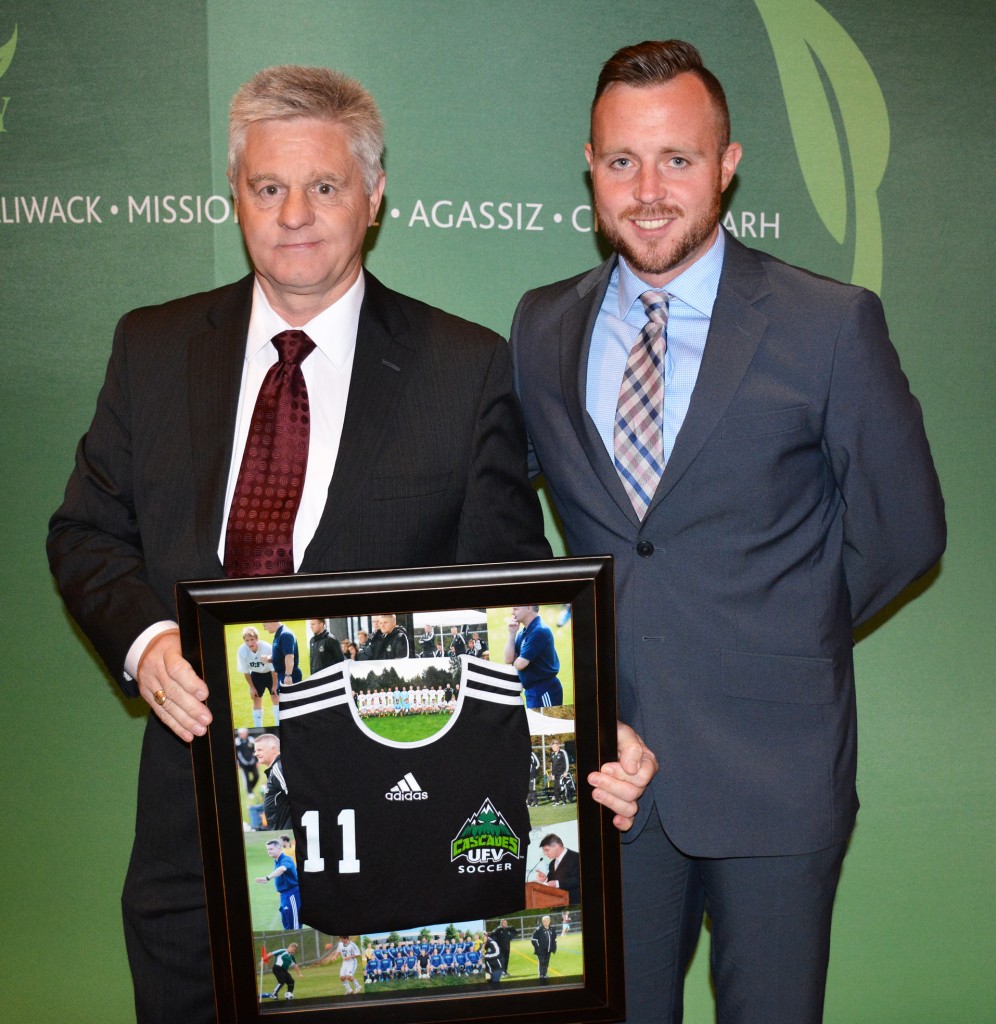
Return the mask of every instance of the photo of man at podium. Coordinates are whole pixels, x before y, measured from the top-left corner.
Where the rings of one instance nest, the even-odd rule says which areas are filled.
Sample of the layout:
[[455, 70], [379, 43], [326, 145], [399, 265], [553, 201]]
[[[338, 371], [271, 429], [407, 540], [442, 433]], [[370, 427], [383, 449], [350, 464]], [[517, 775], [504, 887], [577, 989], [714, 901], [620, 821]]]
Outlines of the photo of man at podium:
[[527, 904], [528, 908], [575, 905], [580, 903], [580, 860], [577, 852], [568, 849], [558, 835], [550, 833], [540, 841], [540, 849], [548, 861], [545, 871], [536, 866], [531, 872], [535, 877], [527, 881]]

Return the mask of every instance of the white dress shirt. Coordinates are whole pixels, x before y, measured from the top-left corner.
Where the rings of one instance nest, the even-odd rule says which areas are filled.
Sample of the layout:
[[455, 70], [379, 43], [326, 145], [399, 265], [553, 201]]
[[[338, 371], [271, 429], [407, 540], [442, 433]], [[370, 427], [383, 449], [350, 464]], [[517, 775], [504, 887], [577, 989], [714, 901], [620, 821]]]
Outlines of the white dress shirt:
[[[356, 342], [361, 304], [365, 293], [365, 281], [362, 269], [356, 281], [340, 299], [301, 327], [317, 346], [300, 364], [308, 390], [311, 418], [308, 459], [301, 501], [294, 526], [293, 543], [294, 567], [297, 571], [322, 516], [340, 444]], [[218, 547], [219, 561], [224, 562], [228, 514], [234, 493], [258, 392], [268, 370], [279, 358], [271, 338], [290, 327], [272, 308], [257, 279], [254, 285], [251, 314], [247, 337], [233, 449], [225, 498], [225, 511]], [[132, 644], [125, 660], [125, 674], [134, 679], [143, 653], [155, 637], [178, 626], [173, 620], [162, 620], [147, 627]]]

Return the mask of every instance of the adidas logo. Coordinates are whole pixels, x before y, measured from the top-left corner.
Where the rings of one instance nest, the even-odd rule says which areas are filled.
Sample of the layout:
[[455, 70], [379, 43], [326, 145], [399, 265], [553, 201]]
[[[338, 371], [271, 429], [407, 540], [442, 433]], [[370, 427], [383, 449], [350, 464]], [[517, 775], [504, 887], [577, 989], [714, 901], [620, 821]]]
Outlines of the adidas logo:
[[428, 793], [422, 789], [410, 771], [384, 795], [387, 800], [403, 801], [424, 800], [428, 799]]

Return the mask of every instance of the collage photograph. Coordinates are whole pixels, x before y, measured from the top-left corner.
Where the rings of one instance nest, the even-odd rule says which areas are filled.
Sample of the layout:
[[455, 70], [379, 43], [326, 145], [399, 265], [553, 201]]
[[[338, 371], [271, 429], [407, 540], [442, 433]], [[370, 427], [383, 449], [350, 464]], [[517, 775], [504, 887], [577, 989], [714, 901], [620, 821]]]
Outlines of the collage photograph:
[[582, 863], [579, 855], [577, 747], [574, 718], [574, 650], [571, 605], [455, 609], [232, 624], [225, 627], [228, 676], [258, 998], [262, 1013], [290, 1000], [348, 1000], [419, 997], [481, 986], [514, 988], [579, 984], [583, 978]]

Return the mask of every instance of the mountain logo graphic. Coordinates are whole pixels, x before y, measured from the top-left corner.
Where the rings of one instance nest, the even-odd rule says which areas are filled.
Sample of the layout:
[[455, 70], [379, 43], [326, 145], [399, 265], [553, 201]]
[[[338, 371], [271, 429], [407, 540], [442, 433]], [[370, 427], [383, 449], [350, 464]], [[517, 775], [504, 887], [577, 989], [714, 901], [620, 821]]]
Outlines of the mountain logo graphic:
[[463, 858], [470, 863], [495, 862], [508, 858], [519, 859], [524, 855], [519, 837], [513, 832], [502, 814], [488, 797], [474, 816], [470, 816], [451, 843], [451, 862]]

